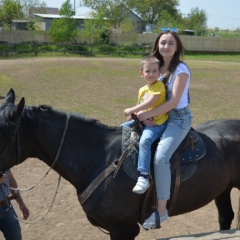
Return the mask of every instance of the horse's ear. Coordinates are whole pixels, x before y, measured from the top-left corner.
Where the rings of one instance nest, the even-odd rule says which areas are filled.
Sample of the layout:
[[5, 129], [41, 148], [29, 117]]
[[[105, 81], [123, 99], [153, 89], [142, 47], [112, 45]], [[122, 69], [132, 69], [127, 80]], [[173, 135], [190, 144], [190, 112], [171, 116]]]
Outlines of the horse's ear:
[[22, 113], [24, 109], [25, 105], [25, 100], [26, 99], [22, 98], [19, 103], [19, 104], [14, 107], [11, 111], [10, 115], [13, 120], [17, 120], [17, 119]]
[[14, 104], [15, 100], [15, 93], [13, 89], [11, 88], [7, 94], [5, 98], [5, 103], [10, 103]]

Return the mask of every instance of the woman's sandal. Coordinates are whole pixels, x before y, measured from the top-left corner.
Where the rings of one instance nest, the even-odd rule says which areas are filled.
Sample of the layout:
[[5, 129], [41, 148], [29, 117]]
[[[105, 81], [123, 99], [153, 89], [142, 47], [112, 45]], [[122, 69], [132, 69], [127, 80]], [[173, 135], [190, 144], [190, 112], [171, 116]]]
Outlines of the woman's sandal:
[[147, 220], [145, 220], [145, 221], [142, 226], [143, 226], [143, 228], [147, 230], [152, 229], [156, 229], [161, 228], [160, 224], [165, 221], [168, 220], [168, 212], [166, 212], [165, 216], [161, 217], [160, 216], [158, 210], [155, 210]]

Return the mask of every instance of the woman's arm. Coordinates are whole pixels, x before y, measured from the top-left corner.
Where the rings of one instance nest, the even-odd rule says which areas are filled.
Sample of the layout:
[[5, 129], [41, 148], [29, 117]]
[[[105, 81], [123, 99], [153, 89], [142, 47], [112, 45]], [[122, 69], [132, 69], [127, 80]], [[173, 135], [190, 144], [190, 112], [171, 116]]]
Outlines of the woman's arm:
[[140, 121], [143, 121], [152, 117], [153, 117], [164, 114], [168, 112], [177, 106], [179, 102], [185, 88], [189, 75], [186, 73], [181, 73], [177, 75], [175, 79], [172, 91], [172, 95], [170, 100], [149, 111], [148, 112], [144, 112], [137, 114]]
[[133, 114], [131, 113], [136, 113], [140, 111], [145, 110], [152, 106], [157, 100], [159, 98], [159, 94], [155, 94], [157, 95], [150, 95], [144, 102], [137, 105], [131, 108], [128, 108], [124, 110], [124, 115], [127, 116]]

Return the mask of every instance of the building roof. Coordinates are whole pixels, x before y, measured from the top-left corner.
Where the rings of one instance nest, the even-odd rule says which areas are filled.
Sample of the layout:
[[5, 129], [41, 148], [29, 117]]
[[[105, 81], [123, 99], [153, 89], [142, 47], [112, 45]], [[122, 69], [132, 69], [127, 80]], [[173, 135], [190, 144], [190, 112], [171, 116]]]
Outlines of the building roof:
[[59, 12], [58, 8], [46, 7], [47, 8], [34, 7], [33, 9], [34, 13], [43, 13], [43, 9], [44, 11], [44, 13], [49, 14], [59, 14]]
[[[44, 14], [36, 13], [33, 15], [44, 18], [58, 19], [63, 17], [62, 15], [56, 14]], [[73, 17], [71, 18], [78, 19], [91, 19], [92, 17], [92, 11], [91, 11], [84, 13], [80, 15], [71, 16]]]

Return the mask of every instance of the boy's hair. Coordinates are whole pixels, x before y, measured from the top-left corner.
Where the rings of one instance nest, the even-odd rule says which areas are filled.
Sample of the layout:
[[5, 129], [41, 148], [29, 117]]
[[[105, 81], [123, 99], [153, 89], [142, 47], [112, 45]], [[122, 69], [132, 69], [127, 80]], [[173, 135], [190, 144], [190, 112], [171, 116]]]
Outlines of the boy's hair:
[[159, 59], [154, 56], [148, 55], [150, 56], [145, 56], [141, 59], [140, 64], [140, 70], [143, 70], [144, 64], [150, 64], [148, 63], [158, 64], [160, 70], [160, 63]]

